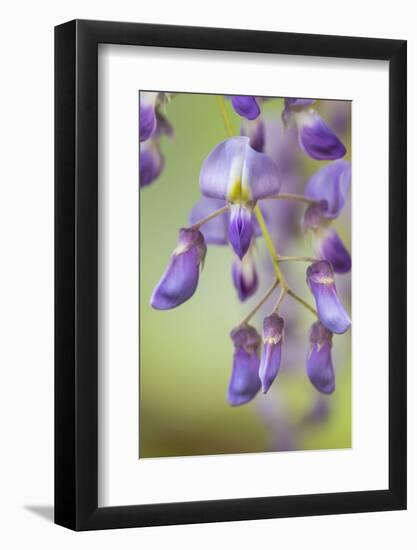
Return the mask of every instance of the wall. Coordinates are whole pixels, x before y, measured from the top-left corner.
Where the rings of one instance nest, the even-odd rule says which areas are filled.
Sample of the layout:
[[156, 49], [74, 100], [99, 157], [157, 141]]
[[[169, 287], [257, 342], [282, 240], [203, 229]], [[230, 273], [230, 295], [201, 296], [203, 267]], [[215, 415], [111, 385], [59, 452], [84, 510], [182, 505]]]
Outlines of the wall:
[[[2, 11], [1, 48], [0, 126], [2, 137], [0, 224], [2, 261], [0, 293], [1, 352], [0, 407], [1, 437], [0, 470], [0, 538], [4, 548], [60, 548], [87, 547], [156, 548], [166, 546], [173, 548], [211, 548], [215, 545], [251, 548], [257, 545], [346, 549], [371, 543], [381, 549], [399, 545], [403, 548], [415, 547], [417, 514], [416, 485], [416, 401], [413, 394], [416, 384], [416, 286], [412, 284], [409, 291], [409, 510], [405, 512], [262, 521], [227, 524], [184, 526], [76, 534], [53, 525], [47, 518], [51, 516], [53, 457], [53, 378], [53, 256], [53, 26], [74, 17], [194, 25], [253, 28], [257, 29], [402, 38], [409, 40], [409, 150], [416, 151], [417, 40], [413, 3], [406, 0], [338, 3], [328, 0], [312, 4], [307, 0], [281, 4], [261, 0], [247, 4], [214, 0], [204, 4], [186, 0], [146, 2], [91, 0], [17, 2], [4, 4]], [[416, 244], [417, 215], [409, 216], [409, 281], [417, 279]], [[409, 155], [409, 205], [416, 205], [416, 155]]]

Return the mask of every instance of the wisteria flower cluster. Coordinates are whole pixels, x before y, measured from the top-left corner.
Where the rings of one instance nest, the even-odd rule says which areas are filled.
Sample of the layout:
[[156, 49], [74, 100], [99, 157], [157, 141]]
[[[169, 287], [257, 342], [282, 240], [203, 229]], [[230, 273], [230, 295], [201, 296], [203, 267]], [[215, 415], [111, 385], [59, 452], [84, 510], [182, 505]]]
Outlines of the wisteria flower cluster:
[[[177, 244], [172, 253], [165, 271], [154, 289], [150, 301], [152, 307], [160, 311], [176, 308], [191, 298], [197, 289], [208, 246], [217, 245], [230, 246], [234, 253], [231, 276], [239, 301], [244, 302], [259, 290], [258, 269], [253, 253], [257, 239], [264, 239], [272, 267], [270, 286], [249, 314], [229, 333], [234, 349], [232, 369], [227, 394], [229, 405], [242, 405], [253, 399], [261, 389], [266, 394], [277, 377], [283, 355], [285, 361], [285, 320], [279, 313], [284, 299], [293, 299], [312, 314], [314, 321], [310, 329], [306, 354], [306, 373], [313, 386], [322, 394], [331, 394], [335, 389], [335, 375], [332, 357], [332, 335], [341, 335], [350, 329], [351, 320], [337, 293], [335, 275], [351, 271], [351, 255], [331, 223], [341, 215], [348, 196], [351, 180], [351, 165], [345, 158], [347, 148], [318, 112], [312, 99], [285, 98], [280, 123], [284, 135], [294, 135], [301, 153], [321, 163], [305, 184], [303, 194], [284, 193], [281, 188], [289, 168], [289, 153], [284, 150], [277, 160], [266, 153], [266, 120], [262, 117], [263, 106], [267, 99], [250, 96], [216, 96], [227, 134], [226, 138], [209, 151], [201, 167], [199, 179], [201, 198], [190, 210], [189, 225], [179, 229]], [[161, 136], [173, 137], [174, 130], [165, 115], [165, 106], [172, 98], [172, 93], [141, 93], [139, 125], [140, 143], [140, 187], [146, 187], [157, 180], [164, 166], [160, 145]], [[305, 206], [300, 223], [304, 231], [312, 235], [313, 247], [310, 257], [280, 255], [272, 234], [279, 216], [285, 216], [285, 210], [295, 201]], [[306, 264], [306, 282], [314, 301], [315, 307], [306, 302], [292, 289], [283, 272], [282, 263], [292, 261]], [[249, 322], [276, 291], [276, 303], [263, 320], [262, 329], [258, 329]], [[230, 101], [235, 111], [241, 118], [240, 134], [236, 136], [227, 115], [226, 101]], [[285, 204], [279, 211], [272, 205]]]

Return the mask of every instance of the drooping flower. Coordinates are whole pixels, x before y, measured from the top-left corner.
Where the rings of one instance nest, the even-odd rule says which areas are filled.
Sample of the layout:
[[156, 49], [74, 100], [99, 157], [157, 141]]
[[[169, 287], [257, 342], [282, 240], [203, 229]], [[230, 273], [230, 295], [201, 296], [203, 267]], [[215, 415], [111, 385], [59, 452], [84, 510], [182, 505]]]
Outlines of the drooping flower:
[[140, 169], [139, 180], [140, 187], [144, 187], [151, 184], [159, 177], [164, 165], [164, 158], [160, 149], [158, 142], [152, 139], [141, 143], [140, 144], [139, 169]]
[[244, 119], [241, 124], [240, 135], [249, 137], [250, 141], [250, 145], [255, 151], [260, 152], [264, 152], [265, 142], [265, 126], [263, 120], [259, 118], [255, 120], [250, 120]]
[[259, 371], [259, 375], [262, 385], [263, 392], [266, 393], [277, 376], [280, 367], [281, 359], [281, 351], [284, 332], [284, 320], [279, 316], [275, 312], [264, 319], [263, 326], [263, 348]]
[[245, 118], [249, 120], [253, 120], [257, 118], [260, 114], [260, 108], [257, 101], [254, 96], [243, 96], [235, 95], [231, 97], [232, 105], [236, 113]]
[[184, 228], [180, 230], [177, 245], [172, 254], [168, 266], [161, 279], [155, 288], [151, 297], [151, 306], [156, 309], [163, 310], [171, 309], [180, 305], [190, 298], [194, 293], [197, 287], [199, 278], [200, 267], [204, 261], [206, 251], [206, 247], [203, 236], [198, 230], [191, 228]]
[[332, 265], [333, 269], [336, 273], [348, 273], [351, 269], [351, 257], [343, 242], [336, 231], [331, 228], [323, 228], [314, 233], [313, 241], [316, 254], [319, 258], [326, 260]]
[[244, 404], [253, 399], [258, 392], [261, 386], [258, 372], [259, 370], [259, 350], [261, 338], [255, 328], [249, 325], [243, 325], [233, 330], [230, 335], [235, 347], [234, 353], [232, 373], [228, 388], [227, 397], [230, 405], [235, 406]]
[[346, 148], [340, 140], [324, 121], [317, 112], [312, 109], [308, 111], [303, 110], [294, 114], [298, 130], [298, 138], [300, 147], [305, 154], [316, 160], [334, 160], [343, 157], [346, 153]]
[[315, 388], [320, 392], [324, 394], [331, 394], [335, 389], [335, 377], [331, 355], [332, 341], [332, 334], [319, 320], [311, 326], [309, 337], [310, 341], [310, 349], [307, 357], [307, 361], [306, 365], [308, 377]]
[[321, 322], [328, 330], [334, 333], [341, 334], [347, 331], [351, 325], [351, 321], [340, 300], [337, 294], [335, 285], [333, 268], [329, 262], [325, 260], [320, 260], [310, 265], [307, 270], [307, 283], [315, 299], [318, 315]]
[[158, 92], [142, 92], [140, 95], [139, 127], [139, 134], [140, 142], [146, 141], [148, 139], [153, 135], [156, 130], [157, 125], [156, 110], [156, 104], [159, 94]]
[[243, 302], [255, 294], [258, 287], [258, 277], [255, 264], [251, 253], [250, 251], [244, 256], [242, 260], [235, 259], [232, 265], [232, 279], [238, 294], [239, 299]]
[[307, 182], [304, 193], [307, 198], [321, 203], [321, 209], [320, 216], [324, 218], [331, 219], [337, 218], [340, 214], [345, 204], [349, 190], [351, 181], [351, 167], [350, 163], [344, 160], [338, 160], [328, 164], [316, 172]]
[[203, 163], [200, 174], [200, 186], [203, 196], [226, 200], [232, 205], [230, 216], [228, 235], [230, 243], [238, 256], [242, 259], [249, 247], [254, 230], [253, 221], [253, 208], [257, 200], [278, 193], [280, 189], [280, 178], [277, 165], [266, 155], [258, 152], [250, 147], [249, 137], [237, 136], [221, 142], [213, 149]]

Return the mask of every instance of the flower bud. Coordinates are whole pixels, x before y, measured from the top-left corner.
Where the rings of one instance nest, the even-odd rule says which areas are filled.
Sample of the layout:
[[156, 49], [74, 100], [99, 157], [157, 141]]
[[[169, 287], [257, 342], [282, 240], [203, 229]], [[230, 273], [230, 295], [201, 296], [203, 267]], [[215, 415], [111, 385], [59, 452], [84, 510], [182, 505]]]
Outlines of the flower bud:
[[298, 129], [299, 144], [301, 149], [310, 157], [317, 160], [334, 160], [343, 157], [346, 153], [346, 149], [344, 145], [318, 114], [313, 110], [309, 110], [308, 112], [304, 111], [295, 114], [295, 118]]
[[259, 369], [259, 355], [260, 337], [256, 329], [249, 325], [245, 325], [234, 329], [231, 333], [231, 337], [235, 348], [233, 360], [233, 368], [227, 394], [229, 405], [236, 406], [244, 404], [253, 399], [258, 392], [261, 386], [258, 373]]
[[335, 273], [348, 273], [351, 269], [351, 257], [336, 231], [330, 228], [319, 230], [314, 236], [314, 246], [317, 256], [328, 261], [332, 266]]
[[334, 280], [334, 273], [331, 265], [328, 261], [322, 260], [310, 265], [307, 270], [307, 283], [315, 299], [318, 315], [321, 322], [329, 331], [339, 334], [346, 332], [350, 326], [351, 322], [349, 317], [338, 297]]
[[236, 113], [245, 118], [249, 120], [252, 120], [256, 118], [260, 115], [260, 109], [258, 104], [254, 96], [238, 96], [234, 95], [236, 96], [231, 96], [232, 105]]
[[242, 260], [234, 260], [232, 267], [232, 279], [239, 298], [242, 302], [251, 297], [256, 291], [258, 287], [258, 278], [256, 268], [251, 254], [248, 252], [243, 258]]
[[139, 183], [141, 188], [149, 185], [155, 181], [159, 177], [164, 165], [164, 158], [161, 152], [158, 144], [152, 139], [140, 144], [139, 171]]
[[151, 306], [156, 309], [164, 310], [174, 308], [180, 305], [190, 298], [194, 293], [197, 287], [199, 278], [200, 266], [203, 263], [206, 252], [206, 247], [203, 235], [196, 229], [186, 228], [180, 230], [177, 246], [173, 252], [170, 261], [166, 270], [154, 291], [151, 298]]
[[280, 367], [282, 342], [284, 334], [284, 320], [274, 312], [263, 320], [263, 348], [259, 372], [259, 376], [262, 384], [262, 390], [265, 394], [270, 387], [277, 375]]
[[311, 326], [309, 338], [310, 340], [310, 350], [307, 357], [307, 373], [310, 380], [314, 387], [323, 394], [329, 394], [333, 392], [335, 388], [335, 378], [331, 355], [332, 341], [332, 333], [324, 327], [319, 320]]

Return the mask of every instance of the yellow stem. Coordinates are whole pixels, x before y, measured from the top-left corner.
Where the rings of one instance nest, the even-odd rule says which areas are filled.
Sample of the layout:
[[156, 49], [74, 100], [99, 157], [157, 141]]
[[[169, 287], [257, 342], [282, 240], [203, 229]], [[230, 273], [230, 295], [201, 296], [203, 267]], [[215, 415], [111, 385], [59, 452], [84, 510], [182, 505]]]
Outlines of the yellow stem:
[[273, 292], [278, 286], [278, 282], [279, 281], [275, 280], [271, 287], [270, 287], [261, 299], [245, 318], [240, 324], [241, 325], [247, 324], [249, 321], [267, 300]]
[[230, 138], [231, 137], [235, 135], [234, 131], [227, 113], [224, 97], [222, 96], [216, 96], [216, 97], [221, 114], [226, 131], [226, 132]]
[[212, 219], [220, 215], [229, 210], [229, 205], [227, 205], [223, 207], [202, 218], [192, 225], [191, 228], [198, 229], [204, 224], [211, 220]]
[[280, 283], [282, 288], [286, 290], [289, 288], [288, 284], [280, 268], [279, 263], [279, 258], [278, 253], [275, 248], [274, 244], [268, 230], [264, 217], [260, 208], [258, 204], [255, 207], [254, 212], [256, 217], [266, 244], [267, 248], [272, 260], [274, 269], [278, 280]]

